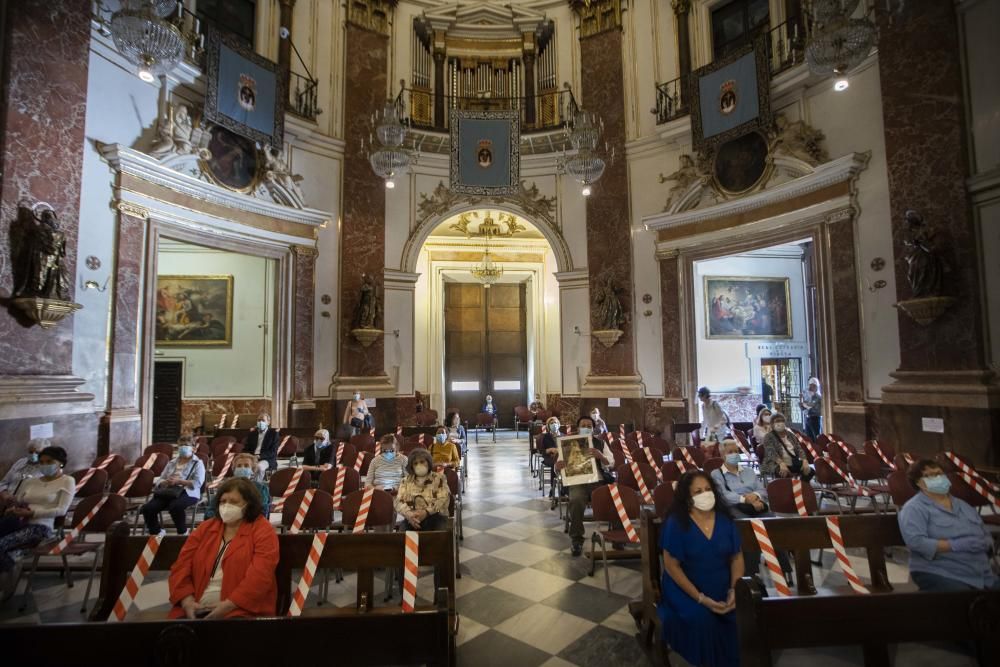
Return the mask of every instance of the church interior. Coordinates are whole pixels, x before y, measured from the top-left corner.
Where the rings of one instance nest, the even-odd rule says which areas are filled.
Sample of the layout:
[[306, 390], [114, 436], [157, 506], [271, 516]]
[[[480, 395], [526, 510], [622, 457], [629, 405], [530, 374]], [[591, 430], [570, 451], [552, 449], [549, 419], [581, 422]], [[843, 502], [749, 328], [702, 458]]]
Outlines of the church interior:
[[0, 642], [15, 665], [194, 665], [241, 657], [252, 666], [308, 661], [313, 650], [355, 665], [1000, 665], [1000, 262], [1000, 167], [999, 0], [15, 0], [0, 4]]

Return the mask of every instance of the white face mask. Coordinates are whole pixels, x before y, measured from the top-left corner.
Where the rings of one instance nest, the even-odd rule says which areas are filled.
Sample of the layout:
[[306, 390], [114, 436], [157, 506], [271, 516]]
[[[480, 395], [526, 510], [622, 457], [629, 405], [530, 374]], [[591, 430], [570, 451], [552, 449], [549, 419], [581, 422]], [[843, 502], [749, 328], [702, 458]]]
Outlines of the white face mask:
[[219, 516], [224, 524], [230, 524], [243, 520], [245, 508], [231, 503], [219, 504]]
[[705, 491], [693, 497], [692, 500], [694, 507], [702, 511], [709, 511], [713, 509], [715, 505], [715, 498], [713, 493], [709, 491]]
[[429, 467], [425, 464], [415, 464], [414, 467], [414, 472], [417, 477], [422, 477], [426, 476], [429, 472]]
[[353, 400], [358, 401], [360, 400], [360, 394], [356, 393], [353, 396]]

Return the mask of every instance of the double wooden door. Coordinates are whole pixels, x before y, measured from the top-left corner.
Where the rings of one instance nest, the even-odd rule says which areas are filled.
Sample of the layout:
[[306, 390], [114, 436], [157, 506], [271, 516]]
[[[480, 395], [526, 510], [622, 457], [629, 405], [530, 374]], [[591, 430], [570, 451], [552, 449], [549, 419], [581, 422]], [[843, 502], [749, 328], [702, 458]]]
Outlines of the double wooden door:
[[513, 406], [525, 403], [527, 392], [526, 293], [525, 284], [498, 284], [488, 288], [476, 283], [445, 283], [445, 356], [446, 406], [460, 411], [463, 419], [473, 423], [481, 410], [487, 394], [491, 395], [499, 410], [498, 416], [501, 427], [513, 427]]

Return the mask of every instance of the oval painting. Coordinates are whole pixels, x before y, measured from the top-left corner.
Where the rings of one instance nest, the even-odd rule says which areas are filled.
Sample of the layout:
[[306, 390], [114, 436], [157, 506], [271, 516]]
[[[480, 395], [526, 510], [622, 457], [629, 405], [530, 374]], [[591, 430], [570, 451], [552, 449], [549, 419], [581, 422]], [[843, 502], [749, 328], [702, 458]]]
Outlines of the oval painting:
[[211, 139], [208, 146], [211, 155], [205, 162], [209, 175], [219, 184], [234, 191], [245, 192], [253, 189], [257, 181], [259, 166], [258, 152], [254, 141], [238, 135], [223, 127], [216, 125], [211, 130]]
[[722, 190], [731, 194], [738, 194], [748, 191], [758, 184], [767, 171], [768, 144], [765, 138], [758, 131], [749, 133], [719, 145], [714, 162], [714, 174], [716, 181]]

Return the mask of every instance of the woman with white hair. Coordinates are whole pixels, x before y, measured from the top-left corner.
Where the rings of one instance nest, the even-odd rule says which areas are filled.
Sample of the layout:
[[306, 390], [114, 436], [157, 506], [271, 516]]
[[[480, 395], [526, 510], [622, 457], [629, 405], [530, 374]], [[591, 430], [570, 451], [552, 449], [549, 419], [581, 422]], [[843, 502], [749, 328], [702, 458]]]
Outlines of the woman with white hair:
[[822, 397], [819, 380], [812, 376], [808, 381], [808, 390], [803, 393], [800, 400], [800, 404], [804, 412], [804, 418], [806, 434], [814, 441], [822, 432]]
[[16, 460], [0, 482], [0, 502], [7, 500], [16, 493], [18, 487], [24, 479], [42, 477], [42, 472], [39, 457], [39, 452], [51, 445], [49, 439], [39, 438], [29, 440], [27, 448], [28, 452], [26, 456]]

